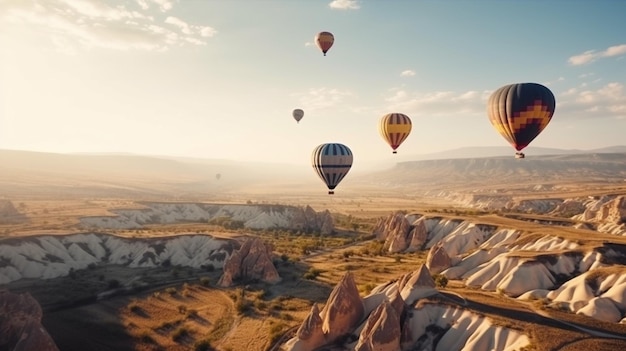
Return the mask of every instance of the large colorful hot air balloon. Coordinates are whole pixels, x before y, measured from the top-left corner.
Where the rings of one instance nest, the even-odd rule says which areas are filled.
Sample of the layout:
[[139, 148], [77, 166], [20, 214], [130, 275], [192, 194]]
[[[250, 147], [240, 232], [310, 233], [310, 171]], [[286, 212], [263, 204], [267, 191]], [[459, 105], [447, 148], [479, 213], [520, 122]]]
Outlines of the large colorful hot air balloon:
[[496, 131], [500, 134], [517, 150], [516, 158], [525, 158], [521, 151], [535, 139], [549, 123], [555, 111], [555, 98], [552, 92], [545, 86], [535, 83], [520, 83], [507, 85], [498, 89], [490, 96], [487, 107], [489, 119]]
[[294, 119], [299, 123], [299, 121], [303, 118], [304, 112], [302, 109], [294, 109], [292, 113]]
[[389, 113], [382, 117], [379, 124], [379, 130], [382, 136], [392, 148], [394, 154], [397, 154], [396, 150], [408, 136], [410, 134], [412, 127], [412, 123], [409, 117], [401, 113]]
[[318, 33], [315, 37], [315, 42], [317, 46], [321, 49], [325, 57], [328, 51], [332, 46], [334, 42], [334, 37], [332, 33], [323, 31], [325, 32], [323, 32]]
[[338, 143], [327, 143], [319, 145], [315, 148], [312, 154], [312, 166], [319, 176], [326, 184], [329, 190], [328, 194], [334, 194], [334, 188], [338, 185], [348, 172], [350, 170], [353, 160], [353, 155], [350, 149], [345, 145]]

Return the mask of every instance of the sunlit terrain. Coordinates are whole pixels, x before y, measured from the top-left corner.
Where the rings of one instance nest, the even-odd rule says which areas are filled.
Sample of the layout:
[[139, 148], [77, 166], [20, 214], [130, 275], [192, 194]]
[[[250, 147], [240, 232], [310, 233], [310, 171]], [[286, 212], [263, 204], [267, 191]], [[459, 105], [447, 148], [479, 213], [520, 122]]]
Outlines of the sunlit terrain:
[[[135, 156], [132, 167], [119, 168], [127, 156], [107, 156], [107, 165], [97, 159], [104, 156], [28, 154], [39, 162], [25, 159], [23, 153], [3, 151], [1, 188], [3, 193], [0, 216], [0, 283], [12, 294], [30, 294], [42, 310], [41, 323], [59, 350], [253, 350], [304, 350], [333, 344], [339, 349], [354, 349], [365, 343], [381, 344], [381, 337], [363, 332], [363, 321], [374, 314], [372, 301], [378, 301], [400, 279], [428, 266], [434, 283], [424, 283], [424, 272], [414, 287], [401, 289], [406, 312], [398, 316], [398, 345], [420, 349], [449, 340], [489, 340], [515, 349], [554, 350], [615, 349], [624, 347], [624, 282], [626, 259], [626, 232], [623, 221], [626, 171], [625, 154], [588, 154], [534, 157], [522, 161], [504, 157], [403, 162], [391, 169], [358, 174], [344, 182], [331, 197], [319, 183], [304, 179], [296, 172], [278, 179], [259, 174], [230, 179], [228, 167], [209, 161], [202, 165], [182, 160], [177, 168], [198, 167], [182, 175], [158, 170], [174, 161]], [[353, 279], [354, 299], [363, 299], [363, 315], [351, 324], [338, 311], [325, 336], [344, 329], [347, 335], [336, 340], [303, 340], [302, 321], [310, 320], [313, 303], [322, 311], [337, 302], [336, 291], [348, 272]], [[267, 258], [260, 247], [249, 248], [259, 269], [257, 276], [240, 276], [226, 261], [253, 236], [268, 244]], [[426, 334], [406, 316], [435, 315], [439, 309], [453, 314], [468, 332], [453, 335], [449, 319], [434, 319]], [[41, 164], [65, 157], [65, 168], [53, 172]], [[470, 336], [483, 328], [500, 332]], [[259, 167], [241, 163], [241, 169]], [[114, 177], [103, 169], [116, 170]]]

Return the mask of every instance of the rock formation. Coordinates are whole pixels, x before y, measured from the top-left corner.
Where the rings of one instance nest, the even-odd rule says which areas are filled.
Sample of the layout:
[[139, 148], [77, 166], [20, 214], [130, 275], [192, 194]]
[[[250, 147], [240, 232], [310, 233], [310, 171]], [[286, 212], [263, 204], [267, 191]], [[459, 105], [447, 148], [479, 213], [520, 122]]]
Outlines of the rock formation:
[[[348, 272], [330, 295], [324, 310], [320, 313], [315, 305], [297, 332], [296, 336], [283, 345], [283, 350], [292, 351], [307, 351], [321, 349], [337, 350], [366, 351], [435, 350], [438, 342], [442, 340], [438, 349], [451, 350], [472, 349], [479, 350], [488, 349], [509, 350], [521, 348], [531, 343], [526, 336], [516, 331], [492, 325], [488, 318], [480, 317], [465, 309], [456, 308], [447, 304], [441, 305], [421, 299], [437, 293], [434, 282], [427, 268], [423, 265], [413, 273], [404, 275], [400, 279], [377, 286], [362, 300], [358, 297], [352, 276]], [[359, 309], [365, 305], [366, 319], [361, 318], [349, 309]], [[325, 308], [337, 304], [345, 307], [329, 314], [332, 309]], [[450, 329], [450, 325], [461, 326]]]
[[436, 245], [431, 247], [427, 255], [426, 264], [429, 270], [433, 274], [437, 274], [447, 269], [451, 266], [451, 260], [441, 242]]
[[317, 304], [314, 304], [309, 314], [302, 324], [298, 330], [296, 335], [298, 339], [302, 341], [306, 345], [310, 346], [311, 349], [315, 347], [314, 345], [323, 345], [325, 342], [325, 337], [321, 327], [323, 323]]
[[363, 318], [364, 310], [363, 302], [362, 302], [352, 273], [347, 272], [331, 293], [324, 307], [321, 312], [323, 322], [322, 329], [328, 340], [334, 340], [339, 337], [343, 336], [351, 331], [354, 325]]
[[96, 228], [129, 229], [141, 228], [149, 224], [165, 224], [183, 222], [196, 222], [205, 223], [210, 222], [240, 228], [301, 230], [309, 232], [319, 232], [327, 235], [334, 232], [334, 224], [329, 211], [316, 212], [310, 206], [302, 207], [283, 205], [253, 204], [217, 204], [195, 203], [141, 203], [147, 208], [139, 209], [121, 209], [111, 211], [117, 216], [100, 216], [84, 217], [80, 219], [82, 225], [88, 228]]
[[292, 351], [307, 351], [316, 349], [321, 346], [333, 343], [351, 333], [355, 326], [359, 324], [362, 320], [364, 315], [364, 306], [360, 296], [355, 282], [352, 273], [348, 272], [342, 278], [332, 291], [322, 311], [318, 312], [317, 306], [314, 305], [309, 315], [298, 330], [296, 337], [288, 341], [286, 345], [286, 349]]
[[328, 235], [334, 233], [334, 221], [329, 211], [317, 212], [308, 205], [296, 212], [291, 222], [291, 226], [293, 229], [302, 230], [306, 232], [313, 232], [317, 231], [324, 235]]
[[41, 324], [42, 314], [41, 308], [35, 299], [29, 293], [15, 294], [5, 290], [0, 290], [0, 350], [21, 351], [59, 351], [53, 340]]
[[405, 303], [411, 305], [418, 299], [436, 294], [435, 283], [428, 268], [424, 265], [421, 265], [417, 270], [410, 274], [406, 274], [398, 281], [400, 294]]
[[384, 248], [390, 253], [405, 252], [411, 252], [416, 251], [422, 248], [427, 239], [427, 231], [424, 223], [413, 214], [406, 215], [402, 212], [398, 211], [384, 218], [380, 218], [374, 228], [373, 233], [380, 240], [385, 240]]
[[237, 280], [260, 280], [269, 283], [278, 283], [281, 279], [272, 261], [272, 247], [264, 242], [259, 238], [254, 237], [246, 240], [238, 251], [234, 251], [230, 257], [226, 259], [224, 266], [224, 271], [218, 283], [221, 287], [228, 287], [234, 285]]
[[394, 307], [386, 299], [370, 315], [366, 321], [364, 327], [361, 331], [358, 342], [354, 351], [396, 351], [400, 349], [400, 340], [401, 334], [400, 321], [400, 317]]
[[20, 222], [24, 220], [25, 216], [20, 213], [14, 206], [10, 200], [6, 200], [0, 199], [0, 223], [11, 223]]
[[0, 286], [23, 278], [50, 279], [68, 275], [71, 270], [85, 269], [91, 265], [118, 265], [132, 268], [139, 267], [155, 267], [171, 265], [201, 268], [210, 265], [217, 269], [222, 268], [225, 260], [240, 244], [233, 239], [219, 239], [209, 235], [198, 234], [145, 238], [124, 238], [109, 234], [82, 233], [67, 235], [46, 235], [16, 238], [7, 238], [0, 242]]
[[626, 234], [626, 196], [621, 195], [619, 196], [603, 196], [596, 199], [591, 199], [585, 203], [585, 211], [582, 213], [572, 217], [573, 219], [582, 221], [598, 223], [597, 228], [598, 231], [618, 235], [622, 235]]

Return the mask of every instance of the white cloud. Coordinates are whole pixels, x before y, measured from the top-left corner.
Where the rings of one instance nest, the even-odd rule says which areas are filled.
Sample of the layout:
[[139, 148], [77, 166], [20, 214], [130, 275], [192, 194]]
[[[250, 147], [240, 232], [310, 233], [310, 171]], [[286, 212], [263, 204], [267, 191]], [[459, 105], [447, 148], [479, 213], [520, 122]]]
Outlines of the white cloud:
[[333, 0], [328, 6], [334, 9], [353, 9], [355, 10], [360, 8], [359, 2], [356, 0]]
[[[195, 35], [203, 37], [211, 37], [217, 33], [215, 29], [205, 26], [199, 26], [191, 25], [178, 18], [172, 16], [168, 16], [165, 20], [165, 23], [174, 25], [179, 28], [182, 33], [188, 35]], [[193, 38], [184, 38], [188, 41], [191, 39], [193, 39], [198, 42], [199, 46], [205, 43], [200, 40]]]
[[568, 62], [572, 65], [581, 65], [586, 64], [591, 62], [596, 59], [595, 58], [597, 54], [592, 50], [591, 51], [587, 51], [581, 54], [573, 56], [568, 59]]
[[307, 93], [297, 93], [292, 95], [299, 98], [300, 105], [307, 110], [317, 110], [329, 108], [343, 103], [346, 97], [354, 96], [354, 94], [347, 90], [342, 90], [335, 88], [329, 88], [324, 87], [320, 88], [311, 88]]
[[621, 45], [612, 46], [603, 51], [590, 50], [586, 51], [581, 54], [575, 55], [568, 59], [569, 64], [574, 66], [588, 64], [602, 58], [619, 56], [626, 55], [626, 44], [619, 44]]
[[608, 49], [603, 52], [603, 57], [621, 56], [622, 55], [626, 54], [626, 44], [622, 44], [622, 45], [613, 46], [608, 48]]
[[305, 47], [313, 46], [314, 44], [311, 42], [307, 42], [303, 45], [305, 45]]
[[626, 118], [626, 90], [622, 83], [612, 82], [595, 89], [586, 89], [587, 85], [582, 85], [578, 88], [571, 88], [560, 95], [557, 99], [557, 108], [555, 114], [572, 117], [597, 118], [604, 118], [608, 117], [619, 118]]
[[412, 70], [405, 70], [401, 72], [401, 76], [405, 76], [406, 77], [411, 76], [415, 76], [416, 72]]
[[150, 8], [150, 5], [153, 4], [157, 6], [161, 12], [166, 12], [172, 9], [173, 7], [173, 2], [169, 0], [136, 0], [137, 2], [141, 7], [143, 10]]
[[[96, 47], [119, 50], [167, 50], [170, 46], [187, 44], [198, 45], [206, 45], [204, 38], [211, 37], [217, 33], [215, 29], [207, 26], [189, 24], [181, 19], [169, 16], [164, 19], [156, 19], [149, 9], [153, 6], [162, 12], [170, 10], [174, 4], [170, 0], [137, 0], [136, 4], [116, 5], [107, 0], [47, 0], [45, 1], [11, 1], [2, 5], [1, 18], [9, 23], [27, 25], [46, 35], [60, 52], [75, 53], [84, 48], [92, 48]], [[156, 17], [161, 16], [157, 11]]]
[[389, 104], [386, 109], [409, 114], [407, 115], [416, 117], [425, 116], [450, 115], [468, 116], [466, 115], [485, 115], [486, 111], [486, 104], [491, 91], [468, 91], [464, 92], [442, 91], [423, 93], [419, 92], [411, 93], [401, 89], [392, 89], [393, 94], [384, 99]]

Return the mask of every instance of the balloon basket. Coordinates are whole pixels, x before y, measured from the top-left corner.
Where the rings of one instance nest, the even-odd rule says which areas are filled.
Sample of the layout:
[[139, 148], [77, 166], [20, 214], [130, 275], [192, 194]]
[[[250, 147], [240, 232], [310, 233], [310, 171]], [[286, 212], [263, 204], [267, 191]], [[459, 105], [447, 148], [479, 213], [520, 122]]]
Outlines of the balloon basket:
[[329, 195], [333, 195], [334, 193], [334, 191], [329, 191], [328, 193]]

